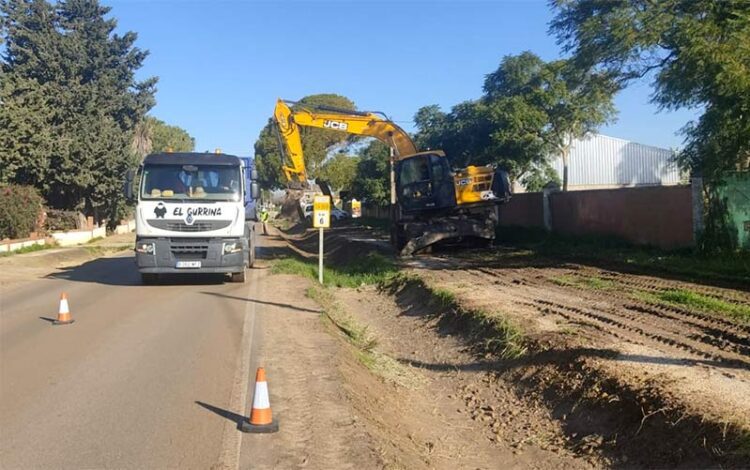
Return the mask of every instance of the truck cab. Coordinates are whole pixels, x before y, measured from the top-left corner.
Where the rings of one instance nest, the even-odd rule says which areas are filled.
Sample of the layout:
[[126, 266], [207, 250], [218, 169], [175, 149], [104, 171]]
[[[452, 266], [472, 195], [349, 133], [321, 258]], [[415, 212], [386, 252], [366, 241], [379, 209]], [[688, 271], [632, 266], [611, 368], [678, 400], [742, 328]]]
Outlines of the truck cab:
[[129, 172], [126, 182], [126, 191], [130, 199], [136, 199], [136, 263], [144, 284], [157, 282], [160, 274], [189, 273], [229, 273], [233, 282], [245, 282], [247, 268], [253, 265], [255, 257], [255, 202], [258, 198], [258, 189], [252, 160], [225, 154], [195, 153], [161, 153], [146, 156], [140, 168], [137, 189], [133, 172]]

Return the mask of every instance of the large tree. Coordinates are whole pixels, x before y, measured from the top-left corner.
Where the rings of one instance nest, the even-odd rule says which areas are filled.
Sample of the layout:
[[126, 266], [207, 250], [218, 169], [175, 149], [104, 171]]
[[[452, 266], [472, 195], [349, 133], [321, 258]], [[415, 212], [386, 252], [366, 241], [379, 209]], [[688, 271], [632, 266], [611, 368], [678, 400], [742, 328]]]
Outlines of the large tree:
[[[569, 176], [569, 152], [574, 139], [581, 138], [593, 132], [601, 125], [611, 121], [616, 114], [612, 99], [619, 86], [607, 72], [595, 72], [578, 69], [571, 62], [564, 60], [545, 62], [533, 53], [527, 51], [517, 56], [506, 56], [496, 71], [486, 77], [484, 88], [485, 94], [483, 100], [502, 117], [501, 121], [511, 127], [520, 122], [526, 124], [515, 130], [518, 134], [506, 136], [512, 141], [516, 136], [524, 140], [527, 136], [542, 145], [544, 154], [561, 155], [563, 162], [563, 190], [567, 191]], [[530, 116], [535, 116], [530, 126], [525, 121]], [[534, 124], [542, 126], [534, 129]], [[500, 132], [506, 133], [503, 128]]]
[[180, 127], [168, 124], [154, 117], [148, 116], [145, 120], [149, 127], [151, 132], [152, 147], [151, 151], [155, 153], [168, 151], [179, 152], [190, 152], [194, 151], [195, 145], [195, 139], [184, 129]]
[[702, 112], [700, 119], [685, 126], [686, 147], [678, 156], [684, 166], [712, 175], [729, 169], [750, 167], [750, 34], [750, 4], [745, 0], [553, 0], [552, 4], [557, 14], [550, 27], [580, 70], [601, 70], [616, 77], [623, 86], [634, 80], [651, 77], [654, 89], [653, 101], [664, 109], [690, 108]]
[[74, 0], [62, 1], [53, 6], [42, 0], [4, 0], [0, 6], [4, 19], [3, 36], [7, 46], [2, 58], [2, 102], [0, 142], [10, 151], [3, 154], [2, 178], [7, 181], [33, 184], [41, 189], [49, 205], [56, 208], [82, 210], [100, 220], [117, 221], [122, 203], [121, 187], [125, 171], [137, 161], [131, 146], [136, 125], [154, 103], [155, 79], [135, 81], [135, 71], [141, 67], [148, 53], [135, 47], [136, 33], [115, 34], [116, 20], [106, 17], [110, 9], [102, 6], [95, 0]]
[[[268, 123], [261, 131], [255, 145], [255, 158], [262, 185], [267, 188], [280, 188], [286, 184], [285, 178], [281, 170], [282, 158], [279, 148], [279, 142], [274, 122], [270, 118]], [[302, 128], [301, 132], [304, 156], [307, 174], [310, 179], [314, 179], [320, 176], [323, 163], [333, 148], [353, 139], [348, 133], [326, 129]], [[292, 109], [298, 109], [304, 107], [326, 106], [349, 110], [355, 110], [354, 102], [343, 96], [334, 94], [316, 94], [303, 97]]]
[[136, 155], [142, 158], [150, 153], [171, 152], [190, 152], [194, 151], [195, 143], [195, 139], [185, 130], [177, 126], [167, 124], [163, 121], [151, 116], [146, 116], [142, 121], [137, 124], [134, 130], [132, 142], [132, 149]]
[[582, 72], [562, 60], [546, 62], [531, 52], [525, 52], [516, 56], [505, 56], [496, 71], [487, 75], [484, 84], [484, 93], [480, 99], [461, 103], [453, 107], [449, 113], [444, 113], [434, 105], [421, 108], [414, 118], [419, 131], [416, 137], [420, 147], [443, 148], [454, 166], [494, 163], [507, 168], [516, 179], [534, 181], [533, 187], [538, 187], [539, 178], [550, 174], [548, 159], [551, 155], [562, 155], [565, 165], [563, 186], [567, 187], [567, 157], [572, 140], [591, 132], [614, 117], [612, 98], [618, 86], [607, 74]]

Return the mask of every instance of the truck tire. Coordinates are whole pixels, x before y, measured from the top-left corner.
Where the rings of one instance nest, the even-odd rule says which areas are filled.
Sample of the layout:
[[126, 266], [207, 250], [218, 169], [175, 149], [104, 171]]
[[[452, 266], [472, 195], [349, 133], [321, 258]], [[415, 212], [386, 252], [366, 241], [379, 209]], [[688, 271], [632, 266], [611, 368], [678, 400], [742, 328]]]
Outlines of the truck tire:
[[152, 273], [141, 273], [141, 280], [143, 285], [153, 285], [158, 283], [159, 279], [158, 274]]
[[231, 282], [236, 283], [244, 283], [246, 280], [246, 269], [244, 269], [240, 272], [232, 273], [230, 275]]

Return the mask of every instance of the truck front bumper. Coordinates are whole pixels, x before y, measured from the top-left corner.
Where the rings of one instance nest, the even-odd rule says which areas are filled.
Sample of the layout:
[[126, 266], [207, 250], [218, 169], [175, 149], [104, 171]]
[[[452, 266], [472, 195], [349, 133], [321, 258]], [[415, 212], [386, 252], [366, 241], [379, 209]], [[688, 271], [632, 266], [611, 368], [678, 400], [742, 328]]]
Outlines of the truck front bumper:
[[[137, 237], [136, 242], [136, 263], [140, 273], [228, 273], [241, 272], [247, 265], [248, 249], [247, 240], [243, 238], [213, 238], [209, 239], [171, 238], [159, 238]], [[225, 244], [236, 244], [240, 251], [224, 253]], [[143, 250], [145, 244], [148, 251]], [[181, 265], [193, 267], [177, 267]], [[147, 248], [150, 244], [154, 248]]]

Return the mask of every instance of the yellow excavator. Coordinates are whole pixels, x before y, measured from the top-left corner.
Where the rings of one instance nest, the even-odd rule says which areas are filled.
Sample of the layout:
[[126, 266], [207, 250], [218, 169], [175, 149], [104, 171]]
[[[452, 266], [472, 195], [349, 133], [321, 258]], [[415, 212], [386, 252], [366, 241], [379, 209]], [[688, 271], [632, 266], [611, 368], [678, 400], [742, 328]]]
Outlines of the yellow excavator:
[[[437, 150], [419, 152], [409, 134], [380, 112], [356, 111], [322, 106], [310, 107], [300, 103], [279, 99], [274, 110], [274, 120], [277, 126], [282, 155], [285, 161], [282, 169], [291, 186], [305, 186], [307, 182], [300, 128], [307, 127], [336, 130], [350, 134], [373, 137], [387, 144], [391, 150], [391, 240], [402, 256], [407, 256], [442, 241], [460, 242], [466, 239], [494, 240], [497, 221], [497, 205], [510, 199], [510, 185], [507, 172], [488, 166], [474, 166], [453, 170], [444, 152]], [[326, 184], [319, 184], [323, 192], [330, 193]]]

